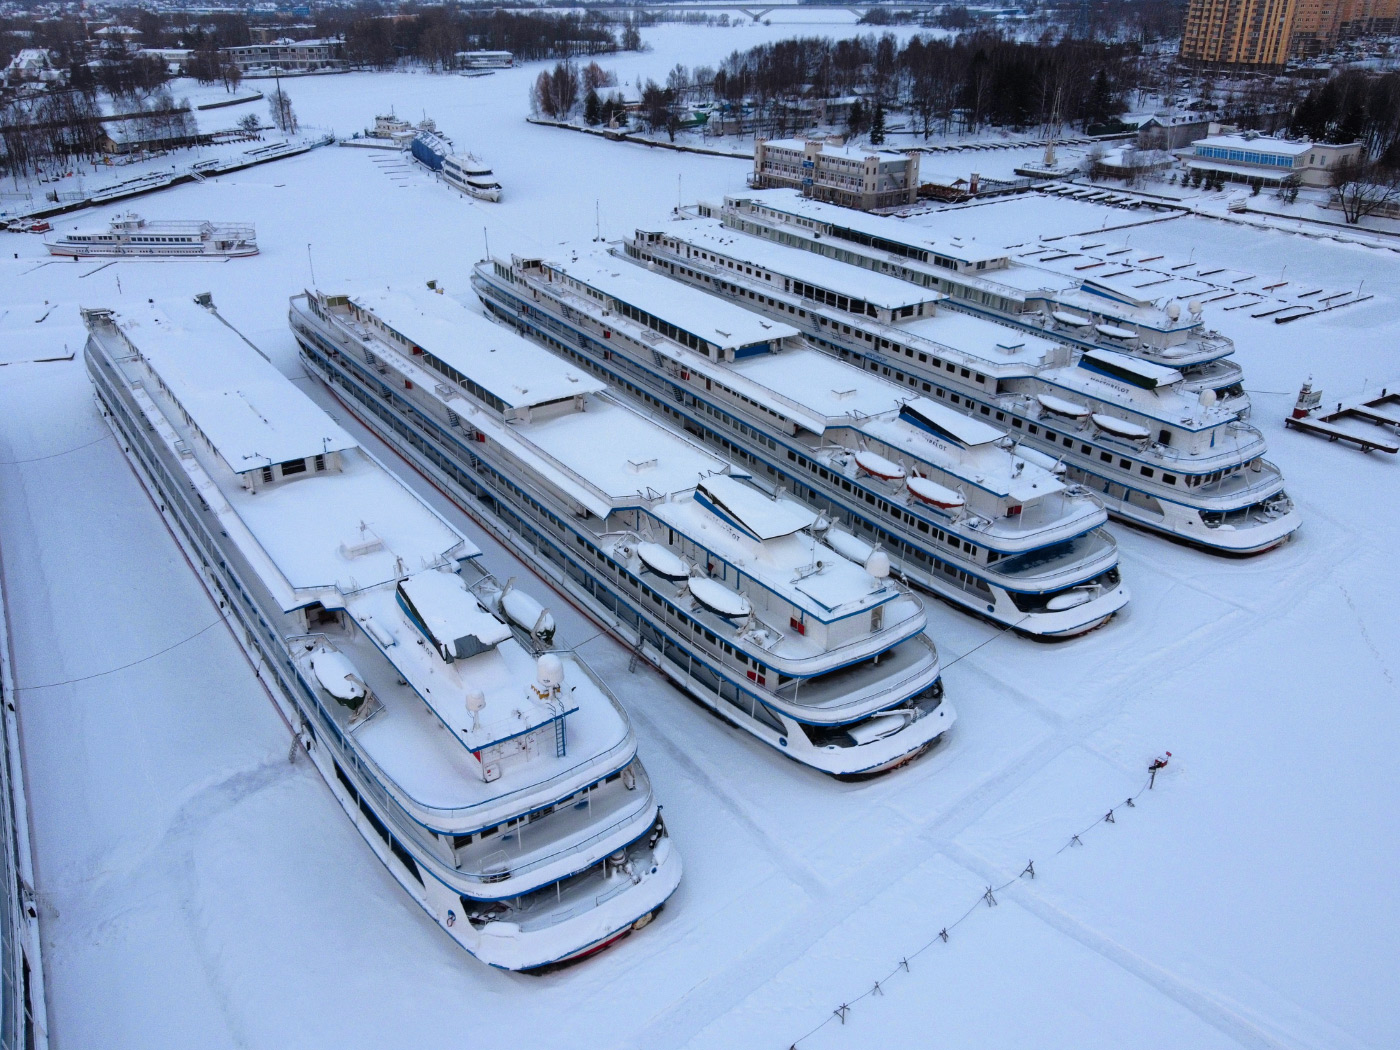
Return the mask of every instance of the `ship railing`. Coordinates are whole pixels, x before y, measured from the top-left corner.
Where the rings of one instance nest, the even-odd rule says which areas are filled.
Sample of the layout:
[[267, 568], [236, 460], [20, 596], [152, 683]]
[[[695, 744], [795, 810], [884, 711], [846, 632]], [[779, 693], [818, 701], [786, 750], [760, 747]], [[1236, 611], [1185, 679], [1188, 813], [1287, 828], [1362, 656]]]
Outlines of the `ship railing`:
[[533, 918], [516, 920], [516, 924], [522, 932], [530, 932], [551, 927], [593, 910], [630, 889], [635, 885], [630, 878], [624, 875], [612, 877], [613, 885], [601, 893], [585, 897], [565, 908], [551, 909]]
[[[857, 692], [847, 691], [842, 694], [841, 704], [825, 708], [837, 712], [858, 702], [866, 695], [874, 692], [885, 693], [900, 692], [928, 674], [928, 666], [920, 661], [915, 661], [914, 666], [907, 672], [892, 680], [878, 678]], [[796, 678], [772, 690], [774, 695], [794, 706], [811, 708], [812, 704], [804, 704], [801, 697], [803, 684], [808, 682], [808, 691], [823, 688], [819, 684], [824, 675], [809, 679]], [[916, 634], [902, 644], [925, 645], [930, 652], [934, 667], [941, 673], [936, 645], [926, 635]], [[885, 656], [890, 650], [879, 653], [871, 653], [869, 660], [878, 671], [876, 658]]]
[[[639, 823], [639, 815], [650, 809], [648, 805], [628, 805], [617, 819], [582, 839], [573, 839], [565, 836], [559, 848], [534, 856], [520, 864], [512, 863], [512, 853], [505, 849], [498, 849], [482, 858], [478, 871], [469, 871], [459, 867], [454, 870], [463, 878], [484, 885], [495, 885], [530, 874], [551, 863], [564, 853], [586, 852], [589, 847], [614, 835], [629, 824]], [[536, 821], [525, 821], [517, 824], [511, 829], [522, 852], [527, 852], [524, 842], [527, 829], [535, 825]], [[638, 795], [638, 800], [644, 802], [652, 795], [648, 782], [647, 793]], [[588, 801], [591, 808], [591, 797]]]
[[[576, 777], [578, 765], [572, 765], [546, 779], [533, 781], [520, 787], [465, 806], [455, 807], [434, 806], [414, 799], [372, 758], [360, 747], [352, 749], [354, 761], [366, 771], [383, 800], [406, 810], [411, 808], [414, 813], [449, 823], [458, 822], [484, 807], [496, 807], [547, 789], [555, 783]], [[635, 751], [635, 739], [625, 710], [615, 696], [581, 657], [571, 650], [547, 650], [561, 656], [566, 655], [579, 666], [588, 679], [611, 704], [618, 714], [627, 730], [618, 742], [605, 751], [593, 755], [586, 761], [595, 765], [608, 765], [630, 750]], [[352, 735], [346, 732], [318, 696], [314, 696], [322, 720], [348, 741]], [[321, 640], [334, 646], [335, 640], [321, 631], [288, 637], [285, 642]], [[395, 794], [389, 795], [385, 785], [393, 785]], [[294, 652], [288, 643], [288, 653]]]

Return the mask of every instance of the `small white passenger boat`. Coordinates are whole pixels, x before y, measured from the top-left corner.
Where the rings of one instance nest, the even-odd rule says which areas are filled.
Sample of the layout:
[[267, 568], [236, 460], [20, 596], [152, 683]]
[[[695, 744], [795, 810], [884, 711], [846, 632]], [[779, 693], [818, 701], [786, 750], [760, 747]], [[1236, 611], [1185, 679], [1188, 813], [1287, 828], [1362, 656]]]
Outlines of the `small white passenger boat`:
[[258, 254], [254, 224], [217, 223], [203, 220], [181, 220], [149, 221], [131, 211], [113, 218], [105, 229], [72, 231], [46, 240], [45, 245], [52, 255], [64, 257], [237, 257]]

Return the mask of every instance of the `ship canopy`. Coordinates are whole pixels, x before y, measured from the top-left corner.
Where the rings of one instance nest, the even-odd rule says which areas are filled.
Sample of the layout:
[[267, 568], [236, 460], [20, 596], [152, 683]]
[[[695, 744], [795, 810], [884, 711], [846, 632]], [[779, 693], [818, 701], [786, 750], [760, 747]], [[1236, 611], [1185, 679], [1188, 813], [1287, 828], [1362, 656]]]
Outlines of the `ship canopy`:
[[816, 519], [816, 514], [795, 502], [774, 500], [756, 489], [727, 475], [716, 475], [703, 479], [697, 487], [696, 500], [717, 516], [758, 541], [767, 541], [790, 535], [812, 525]]

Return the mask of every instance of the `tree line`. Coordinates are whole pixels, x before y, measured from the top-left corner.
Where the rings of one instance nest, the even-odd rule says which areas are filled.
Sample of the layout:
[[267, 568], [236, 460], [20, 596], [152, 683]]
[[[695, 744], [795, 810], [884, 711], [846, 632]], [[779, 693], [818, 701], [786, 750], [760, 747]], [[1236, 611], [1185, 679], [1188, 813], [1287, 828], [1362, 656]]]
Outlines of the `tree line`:
[[974, 131], [990, 126], [1015, 128], [1104, 122], [1121, 112], [1123, 95], [1138, 86], [1140, 55], [1136, 45], [1099, 43], [1068, 38], [1049, 42], [1026, 42], [994, 32], [977, 32], [950, 39], [914, 36], [901, 46], [892, 34], [844, 39], [795, 38], [732, 53], [706, 83], [693, 86], [720, 101], [754, 106], [764, 132], [779, 134], [792, 130], [796, 114], [788, 103], [804, 97], [828, 98], [859, 95], [874, 107], [907, 109], [925, 139], [935, 132]]
[[469, 9], [449, 6], [420, 9], [417, 13], [390, 18], [368, 15], [351, 19], [344, 25], [345, 57], [354, 63], [376, 68], [390, 68], [403, 59], [416, 59], [434, 70], [456, 68], [456, 52], [470, 50], [506, 50], [520, 60], [594, 55], [641, 48], [640, 34], [635, 21], [620, 21], [595, 11], [521, 13], [502, 10]]

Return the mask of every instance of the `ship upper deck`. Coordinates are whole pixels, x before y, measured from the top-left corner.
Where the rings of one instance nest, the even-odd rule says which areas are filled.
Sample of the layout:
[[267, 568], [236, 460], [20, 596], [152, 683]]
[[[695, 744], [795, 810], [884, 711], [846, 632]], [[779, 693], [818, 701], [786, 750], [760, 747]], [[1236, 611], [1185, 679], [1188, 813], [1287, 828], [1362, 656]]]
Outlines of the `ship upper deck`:
[[[585, 777], [606, 754], [618, 766], [630, 756], [631, 731], [620, 709], [581, 665], [565, 653], [568, 710], [546, 710], [529, 700], [536, 664], [503, 623], [481, 606], [456, 570], [480, 550], [353, 440], [328, 457], [324, 470], [311, 466], [268, 484], [259, 470], [235, 473], [184, 410], [176, 394], [199, 373], [264, 395], [257, 399], [270, 436], [283, 413], [300, 424], [299, 435], [338, 429], [325, 413], [209, 312], [188, 304], [172, 305], [111, 313], [112, 325], [92, 324], [92, 335], [125, 379], [132, 399], [178, 461], [192, 489], [284, 613], [318, 604], [348, 617], [339, 630], [308, 625], [307, 646], [323, 636], [347, 653], [384, 708], [356, 724], [333, 701], [328, 704], [387, 779], [419, 806], [454, 823], [457, 811], [489, 809], [514, 792], [530, 793], [562, 777]], [[544, 725], [566, 713], [579, 748], [564, 760], [545, 755], [524, 774], [496, 783], [485, 782], [471, 753]], [[396, 596], [402, 580], [436, 604], [422, 623], [447, 626], [482, 643], [478, 650], [450, 663], [429, 643]], [[487, 705], [475, 727], [464, 698], [470, 690], [483, 692]]]
[[399, 343], [413, 353], [430, 353], [439, 362], [472, 381], [507, 408], [521, 409], [604, 389], [606, 385], [539, 346], [522, 339], [444, 294], [426, 286], [404, 284], [355, 292], [348, 297], [351, 303], [377, 320], [387, 331], [379, 334], [400, 337]]

